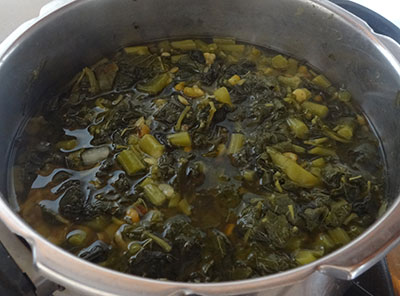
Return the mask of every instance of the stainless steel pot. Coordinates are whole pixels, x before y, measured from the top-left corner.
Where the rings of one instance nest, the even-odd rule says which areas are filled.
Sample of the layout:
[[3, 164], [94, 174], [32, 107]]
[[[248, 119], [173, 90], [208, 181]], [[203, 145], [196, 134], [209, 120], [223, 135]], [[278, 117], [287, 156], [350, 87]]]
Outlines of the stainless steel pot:
[[[344, 287], [345, 280], [353, 279], [379, 260], [398, 242], [400, 233], [400, 170], [400, 135], [400, 102], [396, 101], [400, 87], [400, 46], [390, 39], [376, 34], [362, 21], [327, 1], [309, 0], [192, 0], [62, 0], [53, 2], [42, 10], [40, 17], [25, 24], [12, 34], [0, 47], [0, 165], [3, 173], [0, 179], [0, 190], [3, 194], [0, 200], [0, 217], [11, 231], [23, 237], [32, 247], [34, 264], [46, 277], [81, 294], [95, 295], [338, 295]], [[18, 209], [12, 187], [12, 177], [8, 170], [9, 150], [18, 128], [31, 110], [43, 100], [51, 100], [50, 91], [64, 84], [84, 66], [92, 64], [101, 57], [109, 54], [124, 45], [138, 43], [164, 38], [179, 38], [189, 36], [231, 36], [241, 40], [279, 50], [304, 59], [323, 71], [332, 81], [345, 83], [350, 90], [381, 138], [387, 165], [387, 197], [392, 201], [387, 213], [361, 236], [344, 247], [308, 265], [267, 277], [233, 282], [201, 284], [170, 282], [146, 279], [115, 272], [84, 261], [51, 244], [36, 233], [15, 213]]]

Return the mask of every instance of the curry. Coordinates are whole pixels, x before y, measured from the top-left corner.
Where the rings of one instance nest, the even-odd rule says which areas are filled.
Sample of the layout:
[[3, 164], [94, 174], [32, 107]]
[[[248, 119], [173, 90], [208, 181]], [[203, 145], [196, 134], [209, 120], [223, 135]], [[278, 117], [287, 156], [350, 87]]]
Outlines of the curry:
[[83, 69], [59, 95], [48, 100], [39, 113], [30, 119], [15, 146], [16, 154], [14, 169], [15, 190], [21, 202], [20, 214], [29, 224], [47, 239], [83, 259], [123, 272], [151, 278], [195, 282], [212, 282], [238, 280], [263, 276], [307, 264], [346, 244], [358, 236], [384, 212], [387, 206], [384, 196], [384, 168], [377, 139], [363, 114], [353, 105], [351, 93], [343, 88], [334, 86], [324, 75], [317, 72], [305, 62], [261, 48], [226, 38], [215, 38], [211, 40], [166, 40], [151, 44], [124, 48], [113, 56]]

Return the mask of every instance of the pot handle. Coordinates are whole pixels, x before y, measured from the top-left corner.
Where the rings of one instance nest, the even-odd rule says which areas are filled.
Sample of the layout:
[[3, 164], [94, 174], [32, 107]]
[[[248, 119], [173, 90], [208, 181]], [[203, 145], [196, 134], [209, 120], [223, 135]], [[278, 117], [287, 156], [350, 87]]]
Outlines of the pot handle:
[[31, 245], [34, 240], [32, 236], [31, 235], [32, 232], [27, 224], [25, 224], [22, 220], [17, 218], [16, 214], [12, 211], [8, 204], [6, 203], [4, 195], [0, 192], [0, 220], [6, 225], [9, 230], [15, 234], [20, 236], [27, 240], [27, 242]]
[[349, 266], [339, 266], [327, 264], [320, 265], [317, 269], [320, 272], [328, 276], [336, 278], [342, 280], [352, 280], [356, 278], [371, 267], [383, 259], [383, 257], [387, 255], [387, 253], [399, 243], [400, 239], [400, 234], [398, 234], [384, 245], [373, 253], [363, 259], [359, 263]]
[[375, 34], [378, 38], [385, 46], [390, 52], [397, 60], [400, 64], [400, 44], [399, 44], [391, 38], [387, 36], [379, 34]]
[[19, 37], [33, 25], [41, 20], [41, 19], [63, 7], [76, 1], [77, 0], [54, 0], [49, 3], [43, 6], [40, 10], [40, 15], [37, 17], [27, 21], [22, 24], [9, 35], [5, 40], [0, 43], [0, 57], [2, 57], [11, 46], [15, 42], [17, 41]]
[[77, 1], [75, 0], [54, 0], [45, 5], [40, 9], [40, 17], [43, 17], [48, 15], [65, 6], [71, 3]]

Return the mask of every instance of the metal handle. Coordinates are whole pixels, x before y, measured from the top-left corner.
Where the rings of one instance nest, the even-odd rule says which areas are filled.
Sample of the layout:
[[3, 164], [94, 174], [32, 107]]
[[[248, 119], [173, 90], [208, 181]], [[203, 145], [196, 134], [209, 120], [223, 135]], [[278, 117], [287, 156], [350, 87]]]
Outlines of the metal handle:
[[40, 9], [40, 16], [41, 18], [46, 16], [67, 5], [71, 3], [77, 1], [75, 0], [54, 0], [45, 5]]
[[33, 241], [33, 237], [31, 236], [32, 232], [28, 226], [21, 220], [16, 217], [14, 212], [10, 209], [9, 205], [6, 202], [4, 197], [0, 191], [0, 220], [3, 221], [10, 231], [22, 237], [27, 240], [30, 245]]
[[[361, 243], [354, 241], [345, 247], [347, 248], [351, 248], [358, 251], [352, 253], [348, 253], [343, 256], [335, 256], [335, 252], [327, 256], [327, 257], [317, 268], [318, 271], [326, 275], [343, 280], [353, 280], [378, 262], [383, 259], [386, 254], [400, 242], [400, 223], [399, 225], [400, 209], [399, 202], [395, 201], [385, 215], [380, 219], [385, 220], [385, 223], [380, 223], [375, 230], [368, 230], [361, 236], [365, 236]], [[387, 242], [383, 244], [382, 242]]]
[[[353, 23], [361, 29], [368, 32], [368, 33], [373, 35], [383, 43], [383, 44], [397, 60], [397, 62], [400, 62], [400, 45], [390, 37], [376, 33], [369, 25], [367, 22], [358, 16], [350, 12], [338, 5], [330, 2], [326, 2], [323, 4], [331, 9], [341, 11], [343, 16], [352, 15], [351, 19], [348, 20]], [[339, 1], [333, 1], [336, 2], [341, 2]]]
[[40, 9], [40, 13], [38, 17], [32, 19], [27, 21], [22, 24], [9, 35], [4, 41], [0, 43], [0, 57], [5, 55], [7, 51], [18, 38], [26, 31], [31, 28], [34, 24], [38, 23], [41, 19], [63, 7], [76, 1], [77, 0], [54, 0], [49, 3], [45, 5]]
[[352, 280], [356, 278], [360, 275], [378, 262], [383, 259], [386, 254], [399, 243], [400, 238], [400, 234], [393, 237], [389, 242], [372, 254], [362, 260], [357, 264], [350, 266], [340, 266], [325, 264], [327, 265], [320, 265], [317, 270], [324, 274], [338, 279], [345, 280]]
[[383, 35], [377, 34], [376, 35], [379, 39], [399, 62], [400, 62], [400, 45], [395, 41], [391, 38]]

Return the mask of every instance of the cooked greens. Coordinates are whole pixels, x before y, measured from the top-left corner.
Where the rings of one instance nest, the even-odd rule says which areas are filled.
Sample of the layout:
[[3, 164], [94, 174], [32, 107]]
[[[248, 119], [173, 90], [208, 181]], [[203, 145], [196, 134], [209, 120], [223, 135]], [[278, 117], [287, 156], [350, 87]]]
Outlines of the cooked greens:
[[116, 270], [146, 277], [191, 282], [215, 282], [259, 277], [310, 263], [344, 245], [362, 233], [386, 209], [387, 203], [384, 198], [383, 166], [377, 142], [364, 117], [351, 103], [351, 95], [347, 90], [335, 87], [327, 78], [300, 61], [227, 38], [169, 41], [125, 48], [112, 57], [82, 70], [63, 93], [53, 99], [27, 124], [23, 135], [16, 144], [17, 153], [14, 169], [15, 189], [21, 201], [21, 216], [47, 239], [82, 258]]

